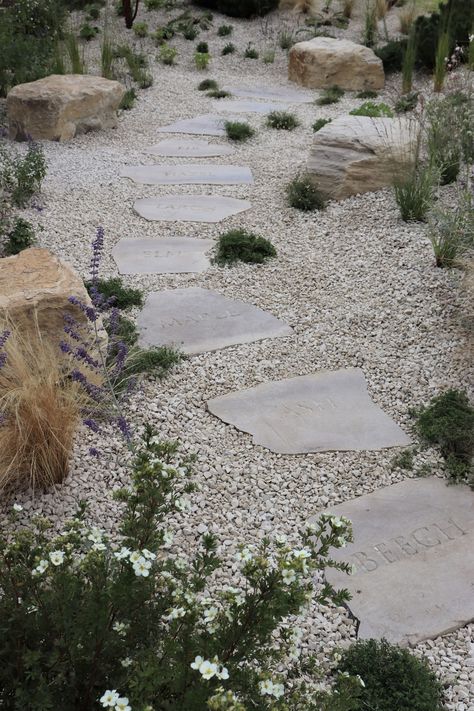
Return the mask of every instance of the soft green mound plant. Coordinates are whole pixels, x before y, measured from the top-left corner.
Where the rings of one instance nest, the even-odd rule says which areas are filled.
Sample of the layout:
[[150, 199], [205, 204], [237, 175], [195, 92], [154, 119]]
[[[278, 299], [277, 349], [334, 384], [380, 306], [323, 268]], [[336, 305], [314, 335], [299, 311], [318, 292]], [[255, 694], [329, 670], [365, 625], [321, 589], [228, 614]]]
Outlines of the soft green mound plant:
[[194, 56], [195, 65], [198, 70], [203, 71], [207, 69], [211, 58], [209, 54], [200, 52], [196, 52]]
[[337, 103], [341, 99], [345, 92], [339, 86], [335, 85], [324, 91], [322, 95], [316, 102], [319, 105], [327, 105]]
[[419, 92], [411, 92], [400, 97], [395, 104], [394, 108], [396, 113], [405, 113], [411, 111], [415, 109], [418, 103], [419, 96]]
[[87, 11], [86, 18], [88, 20], [97, 20], [100, 18], [101, 10], [100, 6], [96, 4], [91, 4], [93, 5], [88, 5], [86, 8], [86, 13]]
[[356, 98], [363, 99], [372, 99], [377, 97], [378, 96], [378, 92], [373, 90], [365, 90], [361, 91], [356, 94]]
[[242, 142], [246, 141], [251, 138], [255, 135], [255, 130], [247, 123], [243, 122], [229, 121], [225, 121], [225, 129], [228, 139], [234, 141], [238, 142]]
[[[119, 276], [106, 279], [98, 279], [95, 284], [97, 290], [104, 300], [110, 300], [113, 306], [121, 310], [129, 308], [133, 306], [143, 306], [143, 294], [140, 290], [124, 286], [122, 279]], [[92, 286], [92, 282], [86, 282], [85, 285], [90, 293]]]
[[190, 23], [183, 28], [182, 33], [184, 38], [189, 41], [194, 41], [198, 35], [199, 31], [196, 25]]
[[197, 44], [196, 48], [196, 52], [199, 53], [205, 54], [209, 54], [209, 47], [207, 42], [203, 41]]
[[176, 63], [176, 59], [178, 52], [176, 48], [165, 43], [160, 47], [159, 58], [160, 62], [165, 65], [170, 66], [174, 65]]
[[217, 32], [218, 36], [222, 37], [229, 36], [232, 34], [233, 30], [233, 26], [231, 25], [224, 24], [220, 26], [219, 25]]
[[90, 521], [85, 502], [81, 503], [74, 519], [61, 525], [61, 535], [55, 535], [50, 521], [38, 517], [29, 525], [19, 525], [19, 505], [11, 511], [11, 520], [0, 525], [0, 614], [2, 637], [0, 648], [0, 704], [3, 708], [92, 710], [102, 708], [141, 710], [179, 709], [185, 711], [270, 709], [334, 709], [350, 711], [361, 689], [359, 679], [340, 675], [338, 693], [333, 696], [299, 680], [314, 668], [313, 659], [300, 651], [299, 615], [311, 599], [312, 603], [342, 605], [348, 598], [347, 591], [335, 591], [327, 582], [315, 588], [315, 580], [326, 567], [349, 573], [350, 565], [332, 560], [331, 551], [352, 540], [350, 521], [324, 514], [317, 523], [302, 530], [295, 545], [289, 545], [283, 535], [264, 539], [258, 546], [239, 544], [236, 561], [239, 570], [233, 586], [210, 582], [224, 565], [217, 554], [218, 543], [212, 534], [205, 534], [192, 551], [175, 546], [168, 524], [170, 517], [184, 517], [194, 488], [191, 478], [193, 459], [180, 456], [177, 443], [160, 441], [153, 429], [146, 424], [141, 443], [132, 442], [131, 476], [126, 487], [112, 495], [121, 504], [117, 532], [113, 537]]
[[393, 117], [394, 113], [393, 112], [388, 105], [382, 102], [380, 103], [376, 103], [372, 101], [366, 101], [359, 107], [350, 111], [350, 115], [360, 116], [377, 117]]
[[135, 22], [133, 26], [133, 30], [134, 34], [138, 37], [143, 38], [148, 36], [148, 23], [143, 21], [141, 22]]
[[235, 53], [236, 51], [236, 46], [232, 43], [227, 43], [223, 48], [221, 54], [224, 56]]
[[123, 369], [121, 374], [121, 378], [125, 385], [131, 377], [143, 374], [160, 379], [164, 378], [172, 368], [183, 360], [183, 355], [177, 350], [168, 346], [144, 349], [136, 346], [130, 349]]
[[253, 59], [258, 59], [259, 57], [259, 52], [249, 43], [244, 53], [244, 58]]
[[312, 125], [313, 132], [316, 132], [323, 128], [326, 125], [332, 121], [332, 119], [328, 119], [320, 118], [315, 121]]
[[293, 130], [301, 124], [295, 115], [291, 113], [284, 111], [274, 111], [269, 113], [267, 117], [266, 124], [268, 127], [281, 130]]
[[442, 700], [442, 686], [437, 680], [427, 661], [418, 659], [410, 651], [391, 644], [385, 640], [379, 641], [370, 639], [353, 643], [348, 649], [342, 652], [342, 658], [339, 664], [339, 670], [354, 675], [359, 675], [364, 684], [360, 697], [360, 708], [381, 711], [443, 711], [444, 707]]
[[298, 175], [288, 184], [286, 188], [288, 203], [292, 207], [302, 211], [311, 211], [324, 209], [325, 205], [325, 200], [308, 175]]
[[405, 221], [425, 221], [428, 213], [434, 201], [435, 195], [435, 188], [437, 181], [437, 174], [430, 165], [422, 165], [420, 164], [413, 167], [406, 177], [396, 179], [394, 184], [395, 198], [400, 210], [401, 217]]
[[470, 482], [474, 485], [474, 479], [472, 469], [472, 461], [474, 453], [474, 408], [471, 404], [466, 393], [458, 390], [450, 389], [432, 399], [429, 405], [415, 412], [416, 422], [416, 429], [422, 440], [434, 445], [438, 445], [445, 460], [449, 476], [455, 481], [470, 478]]
[[152, 36], [156, 43], [159, 45], [170, 40], [175, 36], [175, 32], [174, 28], [168, 25], [164, 25], [166, 26], [158, 27]]
[[266, 239], [260, 236], [244, 231], [246, 230], [236, 229], [221, 235], [218, 240], [215, 262], [221, 265], [228, 265], [238, 261], [249, 263], [261, 264], [269, 258], [276, 256], [276, 251], [273, 245]]
[[99, 32], [99, 28], [86, 23], [86, 24], [82, 25], [79, 32], [79, 36], [83, 39], [87, 41], [91, 41]]
[[43, 180], [46, 175], [47, 167], [43, 149], [41, 145], [30, 141], [26, 152], [23, 156], [13, 149], [8, 150], [0, 144], [0, 198], [6, 198], [14, 206], [22, 208], [26, 206], [35, 193], [39, 192]]
[[389, 42], [381, 47], [374, 50], [375, 54], [382, 60], [384, 70], [386, 74], [401, 71], [403, 63], [404, 54], [407, 46], [407, 40], [394, 40]]
[[225, 90], [219, 89], [213, 89], [207, 93], [208, 96], [212, 98], [219, 99], [227, 98], [233, 95], [229, 92]]
[[211, 79], [205, 79], [199, 83], [198, 87], [197, 87], [199, 91], [218, 90], [219, 88], [218, 84], [215, 80]]
[[137, 97], [137, 93], [133, 87], [126, 90], [123, 96], [119, 106], [120, 110], [130, 110], [134, 107]]
[[454, 206], [434, 209], [428, 219], [428, 233], [433, 249], [437, 267], [451, 267], [456, 265], [460, 259], [474, 249], [474, 208], [472, 194], [467, 190], [461, 193]]
[[7, 257], [8, 256], [17, 254], [35, 244], [35, 235], [33, 227], [29, 222], [22, 218], [18, 217], [14, 221], [12, 229], [7, 233], [7, 240], [4, 246], [4, 251]]

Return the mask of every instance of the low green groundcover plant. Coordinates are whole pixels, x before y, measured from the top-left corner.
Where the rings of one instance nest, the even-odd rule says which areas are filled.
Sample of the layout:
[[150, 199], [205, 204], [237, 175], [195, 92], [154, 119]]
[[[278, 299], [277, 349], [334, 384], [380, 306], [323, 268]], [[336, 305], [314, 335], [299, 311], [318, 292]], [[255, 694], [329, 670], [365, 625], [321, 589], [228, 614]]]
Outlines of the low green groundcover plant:
[[236, 46], [232, 43], [227, 43], [223, 48], [221, 54], [224, 56], [235, 53], [236, 51]]
[[393, 112], [388, 105], [382, 102], [377, 104], [376, 102], [370, 101], [366, 101], [359, 107], [350, 111], [351, 115], [359, 116], [378, 117], [393, 117], [394, 113]]
[[336, 103], [340, 100], [345, 93], [343, 89], [336, 85], [334, 85], [324, 91], [322, 95], [316, 102], [319, 105], [327, 105], [331, 104]]
[[257, 545], [240, 544], [236, 556], [238, 571], [232, 586], [216, 582], [222, 563], [217, 553], [217, 542], [211, 534], [204, 534], [194, 552], [176, 547], [167, 525], [169, 517], [184, 516], [194, 487], [191, 478], [192, 459], [179, 456], [177, 443], [161, 442], [149, 425], [145, 427], [141, 444], [134, 444], [130, 483], [113, 495], [121, 505], [117, 532], [113, 537], [90, 522], [85, 502], [81, 504], [74, 520], [64, 524], [59, 535], [54, 535], [50, 522], [38, 517], [27, 526], [18, 524], [20, 506], [14, 506], [9, 523], [0, 525], [0, 578], [3, 584], [0, 599], [0, 707], [7, 709], [90, 711], [106, 708], [115, 711], [204, 711], [208, 709], [234, 711], [350, 711], [357, 708], [356, 700], [363, 689], [357, 677], [339, 675], [337, 694], [319, 691], [318, 684], [299, 681], [315, 675], [316, 660], [301, 653], [300, 613], [309, 602], [341, 605], [348, 597], [347, 591], [335, 591], [327, 582], [316, 587], [314, 581], [327, 566], [348, 572], [351, 566], [333, 560], [330, 553], [352, 539], [349, 521], [324, 514], [317, 523], [303, 530], [292, 545], [280, 534]]
[[[120, 310], [129, 308], [133, 306], [143, 306], [143, 295], [140, 290], [124, 286], [121, 278], [117, 277], [106, 279], [98, 279], [95, 284], [95, 287], [106, 302], [110, 300], [112, 305]], [[92, 286], [92, 282], [89, 281], [84, 284], [90, 293]]]
[[378, 96], [378, 92], [373, 90], [363, 90], [356, 94], [356, 98], [363, 99], [372, 99], [377, 97]]
[[286, 190], [289, 205], [302, 211], [324, 210], [325, 202], [323, 197], [310, 178], [306, 175], [297, 175], [287, 186]]
[[231, 93], [225, 90], [221, 89], [213, 89], [207, 93], [208, 96], [212, 98], [219, 99], [227, 98], [231, 96]]
[[249, 139], [255, 135], [255, 130], [247, 123], [243, 122], [225, 121], [225, 128], [228, 139], [238, 142], [243, 142]]
[[418, 103], [419, 96], [419, 92], [414, 91], [401, 96], [397, 101], [395, 105], [395, 113], [405, 113], [411, 111], [415, 109]]
[[218, 84], [215, 80], [211, 79], [205, 79], [199, 83], [198, 88], [199, 91], [216, 90], [220, 89], [219, 88]]
[[313, 132], [316, 132], [323, 128], [326, 125], [332, 121], [332, 119], [328, 119], [320, 118], [315, 121], [312, 126]]
[[455, 480], [467, 479], [474, 485], [474, 478], [472, 470], [472, 462], [474, 454], [474, 408], [471, 404], [466, 393], [458, 390], [451, 389], [432, 399], [429, 405], [415, 412], [416, 420], [416, 429], [422, 439], [431, 444], [438, 445], [446, 463], [449, 475]]
[[14, 255], [20, 253], [21, 251], [30, 247], [35, 243], [35, 237], [34, 230], [31, 224], [22, 218], [15, 218], [12, 229], [8, 232], [8, 238], [4, 249], [6, 256]]
[[301, 124], [294, 114], [284, 111], [273, 111], [268, 114], [266, 123], [268, 127], [281, 130], [293, 130]]
[[354, 675], [359, 675], [364, 683], [360, 699], [361, 703], [360, 708], [372, 711], [443, 711], [442, 688], [425, 660], [420, 660], [407, 650], [391, 644], [385, 640], [379, 641], [371, 639], [364, 641], [358, 641], [342, 653], [339, 670]]
[[269, 258], [276, 256], [276, 251], [273, 245], [266, 239], [241, 229], [235, 229], [219, 236], [215, 261], [219, 264], [232, 264], [237, 261], [241, 261], [249, 263], [262, 263]]

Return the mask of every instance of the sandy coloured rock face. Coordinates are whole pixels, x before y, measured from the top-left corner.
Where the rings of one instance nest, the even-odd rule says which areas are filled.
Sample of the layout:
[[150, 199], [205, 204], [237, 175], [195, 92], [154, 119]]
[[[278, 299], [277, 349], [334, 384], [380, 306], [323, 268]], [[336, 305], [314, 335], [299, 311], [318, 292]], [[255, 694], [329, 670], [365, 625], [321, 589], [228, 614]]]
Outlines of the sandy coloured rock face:
[[75, 135], [93, 130], [116, 127], [117, 121], [117, 110], [126, 89], [118, 82], [96, 76], [69, 74], [71, 75], [52, 75], [36, 81], [15, 86], [7, 95], [7, 110], [10, 138], [14, 140], [24, 140], [28, 138], [64, 141], [74, 138]]
[[303, 86], [314, 89], [323, 89], [336, 85], [346, 90], [358, 91], [366, 89], [378, 90], [383, 88], [385, 79], [382, 62], [370, 48], [355, 43], [344, 39], [336, 39], [324, 37], [317, 38], [295, 44], [289, 52], [289, 79]]
[[415, 123], [407, 119], [375, 118], [360, 116], [342, 116], [328, 124], [315, 134], [307, 166], [307, 173], [324, 196], [330, 199], [340, 200], [355, 194], [378, 190], [393, 183], [395, 179], [407, 172], [415, 158], [417, 135]]

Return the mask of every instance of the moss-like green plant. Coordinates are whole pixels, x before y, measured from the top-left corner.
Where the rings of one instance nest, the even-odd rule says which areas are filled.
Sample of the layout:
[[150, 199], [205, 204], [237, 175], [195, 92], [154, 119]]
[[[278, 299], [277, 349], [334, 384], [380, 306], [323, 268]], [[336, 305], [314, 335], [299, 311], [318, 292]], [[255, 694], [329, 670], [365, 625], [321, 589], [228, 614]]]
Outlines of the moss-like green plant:
[[276, 251], [273, 245], [269, 241], [264, 238], [241, 229], [236, 229], [221, 235], [218, 240], [217, 250], [215, 258], [215, 262], [221, 265], [228, 265], [240, 261], [251, 263], [261, 264], [269, 258], [276, 256]]
[[119, 106], [120, 110], [130, 110], [134, 107], [137, 97], [137, 93], [133, 87], [126, 90]]
[[81, 38], [87, 41], [91, 41], [100, 31], [98, 27], [92, 26], [86, 22], [80, 29], [79, 34]]
[[382, 102], [378, 104], [372, 101], [366, 101], [359, 107], [350, 111], [351, 115], [359, 116], [378, 117], [393, 117], [394, 113], [393, 112], [388, 105]]
[[[117, 277], [107, 279], [98, 279], [96, 283], [97, 289], [99, 293], [105, 301], [111, 300], [111, 305], [121, 310], [136, 306], [143, 306], [143, 295], [140, 290], [124, 286], [121, 278]], [[85, 282], [86, 287], [90, 294], [92, 287], [92, 282]]]
[[197, 87], [199, 91], [218, 90], [219, 88], [218, 84], [215, 80], [211, 79], [205, 79], [199, 83], [198, 87]]
[[269, 113], [267, 117], [266, 124], [268, 127], [281, 130], [293, 130], [301, 124], [295, 115], [291, 113], [283, 111], [274, 111]]
[[249, 124], [244, 122], [226, 121], [225, 126], [226, 134], [229, 139], [233, 141], [240, 142], [246, 141], [255, 135], [255, 131]]
[[196, 52], [198, 53], [205, 54], [209, 54], [209, 48], [208, 43], [203, 41], [204, 42], [199, 42], [196, 47]]
[[310, 178], [306, 175], [297, 175], [286, 187], [287, 196], [289, 205], [294, 208], [303, 211], [323, 210], [325, 206], [325, 202], [323, 197]]
[[213, 90], [209, 91], [207, 95], [212, 98], [219, 99], [227, 98], [231, 96], [232, 96], [230, 92], [224, 90], [218, 89], [217, 90]]
[[154, 348], [144, 349], [135, 346], [131, 348], [127, 358], [123, 369], [122, 376], [125, 379], [142, 374], [146, 374], [160, 379], [166, 376], [167, 372], [175, 365], [179, 364], [183, 360], [184, 356], [177, 350], [168, 346], [163, 346]]
[[328, 119], [320, 118], [315, 121], [312, 125], [313, 132], [316, 132], [323, 128], [326, 125], [332, 121], [332, 119]]
[[322, 95], [316, 102], [319, 105], [327, 105], [337, 103], [345, 93], [343, 89], [336, 85], [334, 85], [324, 91]]

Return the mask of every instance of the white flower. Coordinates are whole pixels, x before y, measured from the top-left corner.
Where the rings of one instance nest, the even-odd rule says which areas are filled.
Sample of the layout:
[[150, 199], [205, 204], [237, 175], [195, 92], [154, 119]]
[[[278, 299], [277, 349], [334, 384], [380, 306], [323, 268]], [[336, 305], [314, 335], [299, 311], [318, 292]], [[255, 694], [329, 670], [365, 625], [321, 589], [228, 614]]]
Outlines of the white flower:
[[173, 534], [170, 532], [166, 531], [163, 536], [163, 545], [165, 548], [171, 546], [173, 541]]
[[92, 550], [97, 551], [101, 551], [106, 550], [106, 546], [104, 543], [100, 542], [93, 543]]
[[218, 608], [214, 606], [213, 606], [204, 610], [204, 620], [205, 624], [208, 624], [213, 622], [216, 617], [218, 613]]
[[184, 598], [187, 603], [191, 605], [194, 604], [194, 603], [196, 599], [195, 594], [188, 591], [184, 593]]
[[23, 511], [23, 507], [20, 505], [15, 503], [14, 505], [13, 503], [13, 509], [15, 512], [19, 512]]
[[122, 636], [128, 628], [130, 626], [127, 624], [122, 622], [116, 621], [113, 625], [112, 629]]
[[311, 553], [306, 549], [296, 550], [296, 549], [292, 551], [292, 553], [293, 557], [299, 560], [305, 560], [311, 557]]
[[283, 581], [287, 584], [290, 584], [296, 580], [296, 574], [294, 570], [290, 568], [284, 568], [282, 572]]
[[164, 620], [170, 621], [184, 617], [186, 613], [185, 609], [182, 607], [178, 607], [176, 608], [172, 608], [168, 614], [164, 616]]
[[63, 551], [55, 550], [57, 551], [54, 551], [50, 552], [49, 557], [51, 562], [54, 566], [58, 566], [62, 564], [64, 560], [64, 555], [65, 555]]
[[142, 558], [140, 551], [134, 551], [130, 553], [129, 558], [130, 562], [133, 564], [135, 563]]
[[103, 531], [96, 527], [93, 527], [90, 533], [87, 538], [94, 543], [101, 543], [102, 539]]
[[196, 656], [194, 662], [190, 665], [192, 669], [196, 670], [200, 670], [199, 669], [204, 660], [202, 656]]
[[199, 667], [199, 671], [204, 679], [208, 680], [217, 674], [218, 668], [217, 664], [209, 661], [208, 660], [204, 660]]
[[33, 574], [36, 575], [43, 574], [49, 566], [49, 562], [46, 560], [42, 559], [33, 571]]
[[151, 567], [151, 562], [147, 560], [143, 557], [139, 557], [133, 565], [133, 569], [136, 576], [149, 577], [149, 571]]
[[124, 697], [121, 697], [116, 700], [115, 710], [113, 711], [131, 711], [131, 707], [130, 707], [128, 698]]
[[128, 657], [127, 657], [120, 661], [122, 667], [127, 668], [133, 664], [132, 659]]
[[339, 547], [346, 547], [346, 541], [344, 537], [342, 536], [338, 536], [340, 537], [337, 537], [336, 541]]
[[279, 544], [285, 544], [287, 541], [287, 536], [283, 534], [277, 534], [275, 537], [275, 541]]
[[281, 683], [274, 683], [273, 686], [273, 697], [278, 698], [284, 695], [284, 685]]
[[273, 695], [273, 683], [270, 679], [266, 679], [266, 680], [259, 682], [259, 687], [261, 696], [262, 695]]
[[220, 666], [217, 671], [216, 674], [217, 677], [222, 680], [226, 680], [229, 678], [229, 674], [227, 668], [223, 666]]
[[175, 501], [175, 505], [178, 510], [182, 512], [190, 510], [191, 506], [190, 501], [184, 497], [180, 497]]
[[114, 690], [107, 690], [100, 699], [100, 702], [104, 708], [110, 707], [114, 707], [116, 703], [119, 698], [119, 694]]
[[187, 567], [187, 562], [185, 559], [181, 558], [177, 558], [175, 561], [175, 565], [177, 569], [182, 571], [186, 569]]
[[365, 688], [365, 683], [361, 677], [359, 676], [361, 675], [356, 675], [356, 677], [360, 685], [361, 686]]
[[116, 559], [120, 560], [131, 557], [131, 551], [126, 547], [120, 547], [122, 548], [118, 551], [114, 552], [114, 555]]
[[250, 549], [248, 548], [243, 548], [242, 550], [237, 553], [235, 557], [238, 561], [247, 562], [251, 561], [253, 559], [253, 555]]
[[156, 554], [152, 552], [147, 549], [143, 549], [142, 552], [142, 556], [147, 559], [150, 560], [155, 560], [156, 558]]

